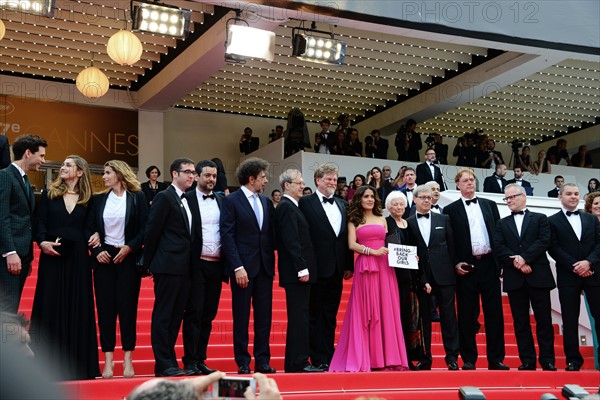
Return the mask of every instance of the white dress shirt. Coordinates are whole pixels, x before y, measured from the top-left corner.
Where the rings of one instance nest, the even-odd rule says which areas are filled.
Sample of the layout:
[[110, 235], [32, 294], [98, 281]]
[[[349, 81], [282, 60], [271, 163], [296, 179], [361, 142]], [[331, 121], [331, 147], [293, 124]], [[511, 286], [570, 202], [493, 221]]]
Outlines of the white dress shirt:
[[566, 212], [568, 211], [566, 209], [561, 207], [563, 212], [569, 223], [576, 235], [579, 241], [580, 240], [581, 242], [582, 228], [580, 215], [575, 215], [567, 216]]
[[318, 189], [316, 192], [318, 196], [320, 203], [323, 207], [328, 219], [335, 233], [338, 237], [341, 231], [342, 217], [341, 212], [334, 200], [333, 204], [323, 202], [323, 198], [328, 198], [322, 194]]
[[189, 226], [188, 225], [188, 230], [191, 236], [192, 230], [192, 215], [188, 204], [187, 199], [181, 197], [184, 192], [180, 190], [177, 186], [173, 185], [172, 185], [175, 189], [177, 196], [181, 198], [181, 201], [186, 212], [188, 218], [188, 222]]
[[479, 256], [487, 254], [491, 252], [491, 248], [490, 239], [486, 227], [484, 218], [479, 203], [480, 199], [475, 203], [466, 204], [467, 199], [461, 196], [468, 219], [471, 240], [472, 254], [475, 256]]
[[202, 243], [201, 258], [209, 259], [221, 259], [220, 227], [220, 211], [216, 199], [207, 198], [203, 199], [204, 193], [203, 193], [197, 189], [195, 191], [199, 206], [202, 226]]
[[111, 191], [108, 195], [103, 213], [103, 217], [105, 234], [104, 243], [113, 246], [121, 246], [125, 244], [125, 224], [127, 197], [127, 193], [123, 192], [121, 196], [117, 196], [115, 192]]

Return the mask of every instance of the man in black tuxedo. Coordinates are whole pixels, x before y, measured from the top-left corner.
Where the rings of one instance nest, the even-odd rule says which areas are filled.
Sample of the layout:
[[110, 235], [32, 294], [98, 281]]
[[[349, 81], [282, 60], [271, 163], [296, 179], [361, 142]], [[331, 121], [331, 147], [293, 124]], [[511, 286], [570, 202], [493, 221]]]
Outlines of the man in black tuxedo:
[[0, 134], [0, 169], [3, 169], [7, 167], [11, 164], [10, 153], [10, 148], [9, 144], [8, 139], [5, 135]]
[[315, 142], [314, 147], [315, 153], [326, 154], [332, 154], [332, 150], [337, 140], [335, 134], [329, 130], [331, 124], [329, 119], [325, 118], [320, 123], [322, 130], [315, 134]]
[[311, 286], [310, 301], [310, 356], [312, 364], [323, 370], [328, 370], [331, 359], [333, 355], [337, 313], [341, 299], [343, 284], [343, 279], [350, 279], [353, 274], [353, 254], [348, 247], [346, 206], [347, 202], [334, 196], [338, 175], [338, 167], [332, 163], [321, 164], [315, 171], [314, 178], [318, 189], [311, 195], [302, 197], [299, 202], [299, 207], [309, 224], [313, 246], [315, 252], [318, 278], [316, 282]]
[[536, 370], [536, 352], [531, 327], [529, 309], [530, 303], [533, 310], [536, 322], [536, 334], [540, 350], [539, 361], [543, 370], [555, 371], [554, 332], [552, 324], [550, 291], [556, 287], [546, 252], [550, 245], [550, 230], [546, 215], [526, 210], [526, 193], [523, 187], [513, 183], [505, 188], [505, 200], [512, 214], [500, 220], [496, 225], [494, 243], [494, 252], [503, 270], [503, 290], [508, 294], [520, 359], [522, 363], [518, 370]]
[[416, 367], [421, 370], [431, 370], [432, 359], [431, 352], [431, 293], [435, 294], [438, 301], [443, 343], [446, 354], [445, 360], [449, 370], [458, 370], [459, 341], [457, 319], [455, 309], [455, 300], [456, 278], [452, 262], [454, 258], [454, 238], [449, 216], [431, 212], [432, 192], [428, 185], [416, 187], [414, 194], [416, 209], [416, 215], [411, 216], [407, 221], [411, 236], [416, 239], [421, 279], [421, 287], [418, 293], [420, 314], [423, 326], [425, 350], [421, 360]]
[[213, 193], [217, 177], [217, 165], [213, 162], [206, 159], [196, 164], [196, 190], [185, 193], [192, 216], [192, 244], [191, 253], [192, 261], [191, 268], [190, 291], [183, 317], [183, 337], [184, 355], [182, 359], [185, 369], [193, 371], [195, 375], [207, 375], [215, 371], [206, 366], [207, 349], [213, 321], [217, 314], [223, 280], [227, 281], [224, 271], [223, 255], [221, 249], [220, 224], [220, 211], [223, 195]]
[[379, 130], [376, 129], [371, 132], [371, 138], [365, 138], [365, 149], [366, 157], [368, 158], [387, 159], [387, 155], [389, 146], [388, 140], [382, 138]]
[[310, 355], [310, 345], [309, 341], [310, 333], [310, 300], [311, 284], [317, 281], [316, 264], [308, 222], [298, 207], [298, 202], [303, 195], [304, 181], [300, 171], [293, 169], [288, 169], [281, 174], [279, 181], [284, 194], [280, 203], [275, 212], [275, 230], [278, 241], [278, 255], [279, 285], [285, 289], [288, 320], [286, 336], [285, 361], [285, 372], [323, 372], [323, 370], [311, 365], [308, 360]]
[[556, 175], [554, 179], [555, 188], [549, 191], [548, 190], [547, 196], [551, 198], [558, 198], [562, 185], [563, 187], [564, 181], [564, 177], [560, 175]]
[[254, 321], [254, 346], [255, 372], [272, 373], [277, 372], [270, 365], [270, 351], [269, 340], [272, 316], [272, 289], [274, 273], [274, 247], [272, 227], [273, 207], [271, 200], [261, 194], [268, 181], [266, 173], [270, 164], [259, 158], [250, 158], [239, 164], [236, 175], [242, 188], [223, 198], [220, 224], [222, 249], [226, 259], [226, 271], [231, 281], [233, 324], [234, 354], [239, 374], [248, 374], [251, 357], [248, 351], [250, 310], [252, 304]]
[[414, 214], [415, 210], [414, 198], [413, 193], [417, 186], [416, 181], [416, 173], [413, 167], [406, 167], [403, 176], [404, 188], [400, 190], [406, 196], [407, 200], [407, 205], [404, 212], [403, 217], [405, 219]]
[[417, 123], [414, 119], [409, 119], [396, 135], [395, 140], [395, 145], [398, 155], [398, 160], [404, 161], [420, 162], [419, 152], [422, 148], [422, 142], [420, 134], [415, 131]]
[[239, 150], [246, 155], [250, 154], [258, 149], [260, 139], [257, 137], [253, 137], [253, 130], [249, 127], [244, 128], [244, 132], [240, 138], [239, 146]]
[[570, 183], [562, 185], [560, 198], [562, 210], [549, 217], [552, 239], [549, 253], [556, 261], [557, 281], [563, 321], [563, 340], [567, 366], [566, 371], [578, 371], [583, 364], [583, 359], [579, 351], [578, 322], [580, 311], [580, 301], [582, 292], [586, 294], [591, 315], [594, 319], [596, 332], [600, 332], [600, 263], [600, 223], [596, 217], [590, 214], [577, 211], [580, 197], [578, 185]]
[[506, 165], [502, 164], [498, 164], [495, 168], [495, 172], [490, 176], [485, 178], [483, 187], [483, 191], [489, 193], [504, 193], [504, 189], [507, 184], [505, 177], [507, 170]]
[[492, 201], [475, 196], [475, 172], [469, 168], [460, 168], [455, 177], [455, 183], [461, 193], [461, 198], [445, 207], [443, 213], [449, 216], [455, 237], [462, 239], [455, 242], [455, 255], [454, 264], [457, 275], [457, 304], [459, 331], [460, 351], [464, 370], [475, 370], [478, 355], [476, 339], [480, 297], [485, 320], [486, 343], [488, 366], [489, 370], [506, 370], [510, 368], [502, 363], [505, 356], [504, 327], [500, 280], [500, 269], [497, 265], [492, 250], [496, 222], [500, 219], [496, 204]]
[[513, 169], [514, 174], [514, 178], [510, 180], [507, 181], [507, 185], [512, 183], [522, 187], [527, 189], [527, 187], [532, 188], [531, 183], [523, 179], [523, 175], [524, 175], [523, 171], [521, 167], [518, 166]]
[[172, 183], [168, 188], [155, 196], [147, 221], [146, 235], [144, 241], [144, 264], [153, 274], [155, 299], [152, 315], [151, 332], [151, 339], [155, 360], [155, 376], [173, 376], [192, 375], [193, 371], [179, 369], [175, 349], [175, 345], [181, 325], [190, 287], [191, 242], [192, 217], [185, 191], [193, 184], [195, 173], [193, 160], [182, 158], [173, 161], [170, 167]]
[[35, 200], [33, 191], [26, 173], [38, 171], [45, 160], [47, 143], [45, 139], [34, 135], [23, 135], [16, 139], [13, 145], [13, 150], [15, 161], [4, 169], [0, 170], [0, 235], [0, 296], [0, 310], [12, 313], [17, 313], [25, 281], [30, 272], [33, 258], [33, 246], [32, 219], [34, 214]]
[[442, 173], [440, 168], [434, 164], [436, 160], [436, 154], [434, 149], [432, 147], [426, 151], [425, 156], [425, 162], [416, 166], [416, 184], [421, 185], [426, 183], [430, 181], [434, 181], [438, 183], [441, 192], [445, 190], [445, 188]]

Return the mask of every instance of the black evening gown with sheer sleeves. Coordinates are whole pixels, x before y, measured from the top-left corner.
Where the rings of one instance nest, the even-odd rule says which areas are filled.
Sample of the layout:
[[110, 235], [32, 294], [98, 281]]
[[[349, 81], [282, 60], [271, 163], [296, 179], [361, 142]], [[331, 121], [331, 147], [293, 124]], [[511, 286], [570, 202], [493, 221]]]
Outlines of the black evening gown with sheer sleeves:
[[37, 285], [32, 310], [30, 334], [34, 352], [46, 358], [59, 370], [54, 372], [59, 378], [67, 380], [82, 379], [92, 379], [99, 375], [98, 346], [97, 341], [91, 267], [85, 230], [88, 207], [77, 204], [71, 213], [67, 211], [63, 198], [50, 200], [45, 190], [40, 198], [38, 229], [36, 236], [38, 244], [45, 240], [54, 242], [58, 236], [62, 245], [54, 248], [63, 255], [52, 256], [42, 253], [39, 261]]

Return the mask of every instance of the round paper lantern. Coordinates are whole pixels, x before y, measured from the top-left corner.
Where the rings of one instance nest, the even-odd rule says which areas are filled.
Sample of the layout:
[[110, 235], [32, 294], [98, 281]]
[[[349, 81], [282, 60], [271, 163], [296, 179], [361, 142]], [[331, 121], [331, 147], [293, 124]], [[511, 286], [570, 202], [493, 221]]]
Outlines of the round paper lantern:
[[6, 29], [4, 24], [2, 20], [0, 20], [0, 40], [2, 40], [5, 35], [5, 33]]
[[125, 30], [120, 30], [120, 31], [111, 36], [107, 45], [107, 52], [110, 58], [120, 65], [132, 65], [140, 60], [143, 50], [142, 43], [132, 32]]
[[109, 90], [109, 82], [107, 77], [102, 71], [95, 67], [92, 66], [85, 69], [79, 73], [76, 79], [76, 87], [83, 95], [89, 98], [98, 98], [103, 96]]

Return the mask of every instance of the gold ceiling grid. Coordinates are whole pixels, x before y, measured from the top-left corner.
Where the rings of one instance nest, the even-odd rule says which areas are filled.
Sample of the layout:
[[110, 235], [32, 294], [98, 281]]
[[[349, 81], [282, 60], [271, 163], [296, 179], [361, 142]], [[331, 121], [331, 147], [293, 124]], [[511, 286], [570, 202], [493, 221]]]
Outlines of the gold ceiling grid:
[[179, 102], [178, 106], [279, 118], [285, 118], [292, 107], [300, 107], [309, 121], [318, 121], [325, 117], [334, 118], [345, 112], [352, 118], [385, 105], [387, 101], [397, 101], [397, 95], [407, 95], [410, 89], [419, 89], [421, 84], [431, 83], [433, 77], [444, 76], [445, 70], [457, 70], [460, 63], [470, 63], [473, 55], [487, 55], [487, 49], [477, 47], [433, 42], [341, 27], [335, 27], [336, 38], [347, 41], [346, 65], [341, 67], [305, 62], [291, 56], [292, 28], [298, 27], [298, 23], [285, 23], [276, 29], [276, 43], [275, 58], [272, 63], [260, 60], [250, 60], [244, 65], [228, 65]]
[[442, 114], [420, 124], [419, 129], [424, 132], [437, 132], [443, 135], [460, 136], [476, 128], [482, 130], [496, 140], [510, 141], [517, 137], [526, 141], [533, 140], [541, 140], [546, 135], [552, 136], [555, 131], [567, 131], [569, 127], [580, 127], [583, 122], [593, 123], [600, 114], [600, 63], [576, 60], [566, 60], [475, 101]]
[[[122, 66], [111, 60], [106, 51], [107, 40], [116, 32], [126, 27], [126, 22], [130, 20], [130, 0], [79, 1], [57, 0], [56, 5], [55, 18], [48, 18], [19, 13], [4, 11], [0, 15], [6, 27], [6, 35], [0, 43], [0, 53], [2, 57], [1, 71], [61, 79], [74, 82], [79, 72], [90, 65], [93, 57], [94, 66], [105, 72], [112, 86], [129, 88], [148, 69], [172, 48], [176, 47], [177, 41], [170, 37], [138, 32], [136, 34], [143, 44], [144, 50], [141, 60], [132, 66]], [[185, 1], [185, 7], [192, 10], [190, 29], [193, 30], [193, 23], [203, 23], [203, 13], [212, 13], [214, 8], [210, 5]], [[163, 1], [163, 3], [182, 6], [182, 1]], [[126, 29], [131, 29], [130, 21]]]

